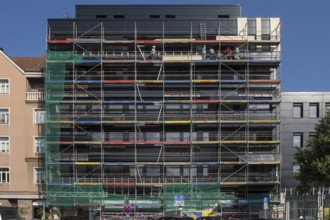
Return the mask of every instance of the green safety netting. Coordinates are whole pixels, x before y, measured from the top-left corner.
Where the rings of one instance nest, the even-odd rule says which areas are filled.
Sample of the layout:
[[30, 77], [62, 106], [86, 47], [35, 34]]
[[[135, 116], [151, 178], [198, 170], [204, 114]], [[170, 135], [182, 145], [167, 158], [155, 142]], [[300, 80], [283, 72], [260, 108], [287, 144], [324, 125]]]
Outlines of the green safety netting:
[[220, 185], [218, 184], [205, 185], [183, 184], [177, 184], [173, 185], [164, 185], [164, 209], [167, 211], [173, 211], [178, 209], [178, 205], [175, 201], [175, 196], [180, 195], [184, 197], [184, 209], [194, 209], [198, 210], [209, 209], [215, 208], [218, 204], [220, 197]]
[[[61, 166], [58, 162], [60, 161], [60, 144], [59, 144], [61, 132], [61, 114], [59, 110], [59, 105], [65, 96], [65, 80], [66, 72], [82, 62], [82, 58], [76, 55], [72, 52], [52, 51], [46, 51], [46, 75], [45, 79], [46, 97], [45, 105], [46, 111], [46, 128], [45, 133], [46, 145], [45, 160], [46, 180], [47, 202], [51, 205], [72, 206], [78, 202], [75, 195], [83, 195], [80, 191], [86, 191], [86, 197], [79, 197], [79, 199], [90, 198], [91, 192], [101, 193], [102, 191], [101, 187], [89, 186], [85, 188], [77, 187], [73, 185], [64, 185], [61, 172]], [[69, 195], [63, 199], [65, 195]]]

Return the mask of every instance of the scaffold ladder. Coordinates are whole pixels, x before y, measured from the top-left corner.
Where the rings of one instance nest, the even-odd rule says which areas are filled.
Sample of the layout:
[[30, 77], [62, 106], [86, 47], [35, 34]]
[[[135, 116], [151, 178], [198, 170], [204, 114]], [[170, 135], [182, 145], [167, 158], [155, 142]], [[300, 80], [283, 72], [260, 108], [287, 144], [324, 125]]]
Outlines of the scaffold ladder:
[[206, 23], [200, 23], [200, 34], [201, 40], [206, 40]]

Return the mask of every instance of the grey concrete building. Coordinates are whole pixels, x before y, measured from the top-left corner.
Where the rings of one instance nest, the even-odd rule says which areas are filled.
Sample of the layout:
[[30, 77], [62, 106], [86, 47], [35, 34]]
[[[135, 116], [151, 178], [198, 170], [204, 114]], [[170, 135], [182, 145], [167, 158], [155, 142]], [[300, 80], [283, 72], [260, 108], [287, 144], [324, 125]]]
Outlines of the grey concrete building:
[[285, 213], [286, 219], [296, 219], [300, 218], [307, 219], [320, 219], [329, 213], [330, 200], [329, 196], [330, 188], [312, 188], [307, 194], [300, 194], [294, 189], [297, 183], [293, 173], [300, 172], [300, 168], [295, 160], [294, 155], [297, 151], [297, 148], [303, 148], [307, 146], [309, 140], [315, 133], [314, 129], [315, 125], [330, 107], [330, 92], [281, 92], [281, 123], [282, 127], [281, 136], [281, 151], [282, 159], [281, 184], [283, 195], [285, 198]]
[[281, 92], [281, 123], [282, 127], [281, 136], [281, 150], [282, 158], [281, 187], [286, 188], [295, 187], [297, 183], [293, 175], [295, 172], [299, 172], [300, 168], [296, 163], [294, 158], [297, 148], [301, 148], [306, 146], [310, 137], [314, 136], [314, 129], [315, 125], [328, 109], [330, 109], [330, 92]]

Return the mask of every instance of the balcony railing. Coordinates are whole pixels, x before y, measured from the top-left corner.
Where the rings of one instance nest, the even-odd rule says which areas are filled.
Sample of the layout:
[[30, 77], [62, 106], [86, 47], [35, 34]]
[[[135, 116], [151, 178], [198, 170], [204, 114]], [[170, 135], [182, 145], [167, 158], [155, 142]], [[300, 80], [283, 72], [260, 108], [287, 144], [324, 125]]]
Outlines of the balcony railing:
[[45, 99], [45, 93], [43, 92], [26, 92], [26, 101], [44, 101]]

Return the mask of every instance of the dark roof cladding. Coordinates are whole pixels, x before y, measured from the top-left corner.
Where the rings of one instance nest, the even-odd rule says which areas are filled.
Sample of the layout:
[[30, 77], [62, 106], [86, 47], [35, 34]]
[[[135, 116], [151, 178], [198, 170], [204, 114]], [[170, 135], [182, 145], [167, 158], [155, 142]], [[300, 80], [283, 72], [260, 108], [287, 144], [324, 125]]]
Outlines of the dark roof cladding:
[[76, 5], [76, 19], [114, 19], [118, 18], [130, 20], [155, 18], [164, 19], [199, 19], [205, 20], [209, 19], [228, 18], [235, 18], [240, 17], [241, 13], [240, 5]]
[[25, 71], [28, 72], [43, 72], [43, 71], [45, 67], [45, 55], [43, 55], [39, 57], [11, 57], [12, 60], [21, 68]]

